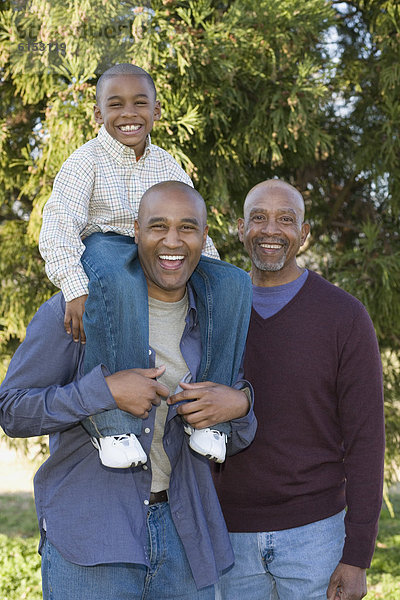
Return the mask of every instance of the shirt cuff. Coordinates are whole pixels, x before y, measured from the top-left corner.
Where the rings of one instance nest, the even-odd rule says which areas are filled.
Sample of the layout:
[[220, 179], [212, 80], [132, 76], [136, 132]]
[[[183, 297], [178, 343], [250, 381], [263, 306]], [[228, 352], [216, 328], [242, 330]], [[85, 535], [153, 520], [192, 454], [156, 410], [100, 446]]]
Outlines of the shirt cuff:
[[243, 379], [236, 382], [233, 388], [244, 392], [248, 400], [249, 404], [249, 408], [246, 414], [242, 417], [233, 420], [232, 422], [240, 424], [242, 422], [247, 424], [249, 415], [253, 411], [254, 403], [254, 393], [253, 389], [251, 385], [248, 381]]
[[378, 530], [378, 525], [374, 526], [362, 524], [346, 523], [346, 536], [342, 556], [340, 562], [350, 565], [365, 569], [370, 567], [375, 547], [375, 543]]
[[60, 287], [63, 293], [65, 301], [68, 302], [74, 299], [88, 294], [89, 292], [88, 288], [88, 284], [89, 280], [82, 268], [82, 272], [73, 277], [69, 277], [68, 279], [63, 281]]
[[88, 416], [90, 416], [106, 410], [112, 410], [118, 408], [105, 379], [106, 376], [110, 375], [107, 368], [103, 365], [98, 365], [88, 373], [79, 381], [81, 388], [82, 395], [85, 399], [85, 406]]

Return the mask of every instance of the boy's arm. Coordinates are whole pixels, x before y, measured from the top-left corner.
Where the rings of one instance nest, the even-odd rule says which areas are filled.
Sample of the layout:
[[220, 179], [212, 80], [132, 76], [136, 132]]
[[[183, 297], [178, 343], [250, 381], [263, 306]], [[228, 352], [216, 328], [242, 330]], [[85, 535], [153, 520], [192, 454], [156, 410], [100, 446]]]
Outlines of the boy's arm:
[[64, 163], [55, 179], [52, 193], [44, 208], [43, 215], [43, 222], [39, 242], [39, 250], [46, 263], [46, 272], [49, 278], [57, 287], [61, 288], [66, 301], [86, 295], [88, 291], [88, 279], [82, 266], [80, 260], [85, 248], [80, 236], [88, 221], [88, 209], [94, 183], [94, 169], [92, 164], [80, 155], [73, 155]]

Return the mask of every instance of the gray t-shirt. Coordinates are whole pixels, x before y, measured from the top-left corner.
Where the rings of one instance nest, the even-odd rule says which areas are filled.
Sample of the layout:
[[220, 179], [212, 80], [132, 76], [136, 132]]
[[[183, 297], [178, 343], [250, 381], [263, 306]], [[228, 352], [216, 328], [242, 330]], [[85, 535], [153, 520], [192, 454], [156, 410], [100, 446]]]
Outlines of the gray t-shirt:
[[[188, 298], [186, 292], [184, 298], [177, 302], [164, 302], [149, 297], [149, 342], [156, 354], [156, 366], [165, 365], [166, 369], [164, 373], [158, 380], [169, 388], [170, 394], [174, 394], [179, 383], [188, 372], [188, 367], [182, 355], [180, 348], [180, 343], [186, 323], [185, 321], [188, 309]], [[167, 399], [162, 399], [159, 407], [152, 407], [156, 411], [155, 426], [150, 455], [152, 470], [152, 478], [151, 491], [156, 492], [168, 489], [171, 470], [171, 465], [163, 447], [163, 438], [165, 423], [168, 411]]]

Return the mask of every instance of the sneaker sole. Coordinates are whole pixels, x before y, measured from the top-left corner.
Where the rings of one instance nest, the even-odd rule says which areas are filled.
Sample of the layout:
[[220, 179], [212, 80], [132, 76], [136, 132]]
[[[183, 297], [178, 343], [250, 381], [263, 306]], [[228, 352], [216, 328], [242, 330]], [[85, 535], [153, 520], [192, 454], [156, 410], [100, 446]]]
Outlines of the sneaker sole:
[[147, 461], [136, 462], [125, 466], [109, 464], [108, 464], [104, 462], [100, 456], [100, 460], [103, 466], [105, 466], [109, 468], [120, 469], [125, 469], [134, 468], [141, 465], [145, 464]]
[[213, 455], [205, 453], [200, 447], [196, 446], [196, 444], [192, 444], [192, 439], [189, 440], [189, 445], [192, 450], [201, 455], [204, 456], [210, 460], [211, 460], [218, 463], [223, 463], [225, 460], [225, 455], [223, 458]]

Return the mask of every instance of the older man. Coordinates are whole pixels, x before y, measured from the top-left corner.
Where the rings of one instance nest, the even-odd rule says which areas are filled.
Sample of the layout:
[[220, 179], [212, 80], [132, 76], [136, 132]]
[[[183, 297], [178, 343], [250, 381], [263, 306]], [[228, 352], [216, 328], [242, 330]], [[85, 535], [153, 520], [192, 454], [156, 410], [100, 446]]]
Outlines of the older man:
[[[225, 421], [231, 421], [232, 432], [228, 443], [228, 453], [239, 451], [253, 439], [256, 422], [249, 401], [232, 363], [232, 384], [224, 385], [204, 380], [206, 376], [217, 373], [224, 342], [216, 349], [209, 348], [204, 321], [211, 327], [214, 319], [224, 314], [227, 329], [237, 314], [242, 314], [246, 335], [251, 303], [251, 288], [245, 273], [221, 261], [206, 260], [214, 263], [219, 292], [205, 287], [208, 296], [201, 294], [201, 282], [209, 283], [199, 262], [207, 234], [206, 213], [203, 198], [191, 187], [179, 182], [164, 182], [148, 190], [142, 200], [135, 232], [138, 247], [139, 269], [148, 291], [148, 300], [143, 307], [143, 320], [149, 319], [147, 353], [150, 368], [124, 370], [112, 374], [100, 363], [85, 374], [83, 369], [84, 347], [64, 332], [63, 319], [65, 303], [60, 292], [42, 306], [27, 329], [26, 339], [16, 352], [0, 390], [0, 422], [8, 436], [23, 437], [50, 434], [50, 456], [35, 477], [36, 504], [42, 537], [41, 542], [43, 591], [45, 599], [125, 600], [214, 599], [214, 583], [220, 572], [233, 563], [233, 553], [212, 480], [208, 459], [191, 450], [180, 413], [195, 428], [204, 428]], [[150, 458], [149, 464], [125, 469], [111, 469], [100, 464], [87, 432], [79, 423], [84, 417], [119, 408], [143, 419], [142, 444]], [[182, 405], [182, 397], [173, 395], [181, 380], [202, 382], [183, 385], [185, 397], [194, 401]], [[239, 306], [231, 303], [234, 313], [227, 308], [226, 296], [236, 288]], [[239, 346], [235, 350], [230, 354], [241, 354]]]
[[309, 225], [304, 222], [304, 200], [296, 189], [280, 180], [269, 180], [254, 187], [247, 196], [244, 207], [244, 219], [239, 219], [239, 236], [252, 261], [253, 305], [244, 364], [245, 377], [253, 384], [258, 431], [252, 445], [220, 467], [215, 482], [235, 553], [235, 565], [222, 577], [217, 597], [226, 600], [282, 600], [339, 599], [358, 600], [366, 594], [366, 572], [373, 554], [382, 499], [384, 447], [384, 427], [381, 362], [375, 333], [367, 311], [359, 301], [313, 272], [299, 266], [295, 257], [309, 232]]

